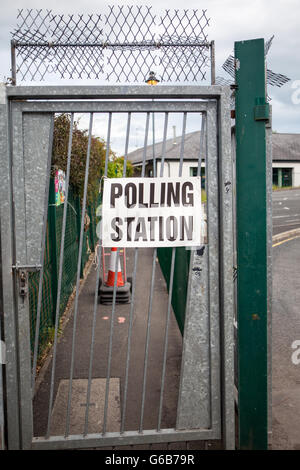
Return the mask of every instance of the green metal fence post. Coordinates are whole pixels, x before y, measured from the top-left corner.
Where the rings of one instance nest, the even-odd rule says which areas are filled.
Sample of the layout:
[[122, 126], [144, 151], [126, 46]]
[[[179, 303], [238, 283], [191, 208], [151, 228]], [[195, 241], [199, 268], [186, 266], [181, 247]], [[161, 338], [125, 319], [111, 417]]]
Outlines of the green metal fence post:
[[58, 272], [57, 251], [56, 219], [55, 188], [55, 182], [53, 177], [50, 178], [49, 193], [49, 204], [48, 215], [49, 237], [49, 242], [50, 246], [49, 248], [51, 268], [51, 286], [53, 307], [52, 316], [53, 326], [55, 323], [56, 306], [57, 298]]
[[268, 431], [267, 382], [268, 378], [267, 349], [267, 222], [266, 181], [266, 137], [265, 124], [268, 117], [268, 107], [266, 101], [264, 43], [263, 39], [235, 42], [236, 94], [236, 152], [237, 226], [238, 297], [237, 301], [238, 317], [238, 344], [239, 372], [238, 395], [239, 421], [239, 449], [267, 449], [268, 441], [267, 436]]

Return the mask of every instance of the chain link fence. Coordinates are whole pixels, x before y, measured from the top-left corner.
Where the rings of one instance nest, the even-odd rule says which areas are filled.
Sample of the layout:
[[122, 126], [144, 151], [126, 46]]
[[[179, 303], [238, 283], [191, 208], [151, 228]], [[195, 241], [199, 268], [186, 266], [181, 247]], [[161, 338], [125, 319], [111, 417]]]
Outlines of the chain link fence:
[[207, 31], [210, 21], [205, 10], [164, 10], [159, 14], [154, 13], [151, 6], [133, 6], [116, 5], [107, 7], [103, 14], [56, 14], [49, 10], [18, 10], [17, 25], [12, 34], [11, 50], [12, 54], [12, 83], [16, 85], [16, 80], [40, 81], [48, 79], [51, 75], [64, 79], [103, 79], [108, 82], [143, 83], [150, 70], [155, 69], [163, 82], [197, 82], [205, 80], [207, 70], [211, 67], [212, 77], [214, 72], [214, 42], [209, 42]]

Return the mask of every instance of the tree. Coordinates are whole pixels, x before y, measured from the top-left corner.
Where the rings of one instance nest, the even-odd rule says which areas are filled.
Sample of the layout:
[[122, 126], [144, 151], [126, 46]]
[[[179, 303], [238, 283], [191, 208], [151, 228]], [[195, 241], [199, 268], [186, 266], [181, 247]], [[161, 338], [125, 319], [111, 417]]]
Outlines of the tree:
[[[108, 162], [107, 177], [110, 178], [118, 178], [123, 176], [124, 162], [124, 157], [118, 157], [114, 156], [112, 160]], [[134, 171], [132, 163], [128, 160], [127, 159], [126, 166], [126, 176], [129, 177], [133, 175]]]
[[[72, 149], [71, 155], [70, 176], [69, 184], [75, 194], [83, 197], [88, 141], [88, 131], [79, 129], [78, 121], [75, 121], [73, 126]], [[67, 165], [67, 160], [70, 126], [70, 117], [67, 113], [56, 116], [54, 123], [53, 151], [52, 160], [52, 168], [54, 171], [58, 169], [66, 171]], [[91, 144], [87, 198], [88, 202], [93, 201], [97, 196], [99, 189], [99, 183], [106, 152], [106, 145], [103, 139], [93, 136], [91, 138]]]
[[[79, 122], [75, 121], [73, 127], [72, 147], [70, 173], [70, 186], [75, 194], [83, 197], [87, 150], [88, 144], [88, 131], [79, 129]], [[106, 150], [106, 144], [104, 140], [98, 137], [92, 136], [91, 141], [91, 146], [87, 197], [89, 203], [93, 201], [98, 197], [100, 180], [104, 173]], [[52, 168], [55, 172], [58, 168], [66, 172], [70, 125], [70, 117], [67, 113], [56, 116], [54, 123], [53, 153], [52, 160]], [[107, 176], [110, 178], [123, 177], [124, 157], [117, 157], [114, 152], [110, 149]], [[126, 166], [126, 176], [132, 176], [134, 171], [131, 161], [127, 161]]]

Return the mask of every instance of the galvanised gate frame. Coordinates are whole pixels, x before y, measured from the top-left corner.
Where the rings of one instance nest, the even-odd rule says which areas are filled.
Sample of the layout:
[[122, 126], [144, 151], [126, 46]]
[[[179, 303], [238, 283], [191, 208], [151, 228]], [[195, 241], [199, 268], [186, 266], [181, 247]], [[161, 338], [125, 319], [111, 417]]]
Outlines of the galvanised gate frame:
[[[230, 91], [228, 87], [211, 86], [205, 87], [146, 87], [7, 87], [1, 86], [1, 164], [0, 181], [2, 206], [1, 227], [3, 279], [4, 326], [7, 352], [6, 375], [8, 442], [9, 449], [54, 449], [77, 448], [214, 439], [223, 439], [226, 448], [235, 448], [234, 418], [233, 330], [232, 177], [230, 123]], [[34, 386], [36, 355], [31, 365], [27, 284], [28, 270], [39, 270], [43, 274], [43, 253], [47, 214], [49, 179], [54, 112], [88, 113], [90, 120], [89, 138], [91, 138], [93, 115], [97, 113], [127, 113], [129, 123], [131, 113], [144, 113], [149, 121], [150, 112], [165, 113], [165, 124], [169, 112], [183, 113], [183, 128], [180, 155], [182, 169], [186, 117], [188, 112], [201, 114], [206, 124], [206, 142], [208, 242], [204, 250], [192, 250], [179, 395], [176, 426], [170, 429], [146, 429], [141, 426], [137, 431], [126, 431], [122, 420], [120, 432], [108, 432], [104, 429], [98, 434], [70, 435], [67, 422], [65, 435], [53, 436], [50, 432], [50, 421], [45, 437], [33, 437], [32, 401]], [[54, 398], [52, 381], [50, 394], [49, 419]], [[72, 133], [70, 131], [68, 166], [70, 161]], [[82, 246], [83, 220], [82, 222], [80, 246]], [[133, 274], [133, 297], [136, 273]], [[88, 169], [89, 147], [86, 152]], [[111, 130], [108, 126], [108, 143]], [[170, 314], [169, 300], [167, 321]], [[113, 301], [112, 316], [116, 305]], [[173, 248], [172, 270], [175, 252]], [[97, 305], [95, 292], [95, 314]], [[83, 214], [86, 200], [84, 195]], [[156, 253], [154, 249], [153, 267]]]

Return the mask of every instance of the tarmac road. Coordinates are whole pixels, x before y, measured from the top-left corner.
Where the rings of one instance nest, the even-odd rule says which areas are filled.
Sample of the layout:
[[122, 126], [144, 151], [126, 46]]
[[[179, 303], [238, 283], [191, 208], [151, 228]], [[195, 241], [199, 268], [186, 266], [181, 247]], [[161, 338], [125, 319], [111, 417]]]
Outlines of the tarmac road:
[[300, 235], [296, 238], [281, 243], [273, 247], [273, 296], [272, 329], [272, 390], [273, 438], [272, 449], [289, 449], [300, 450]]
[[292, 189], [294, 190], [273, 191], [272, 197], [273, 203], [273, 235], [283, 232], [291, 230], [296, 228], [300, 228], [300, 189]]

